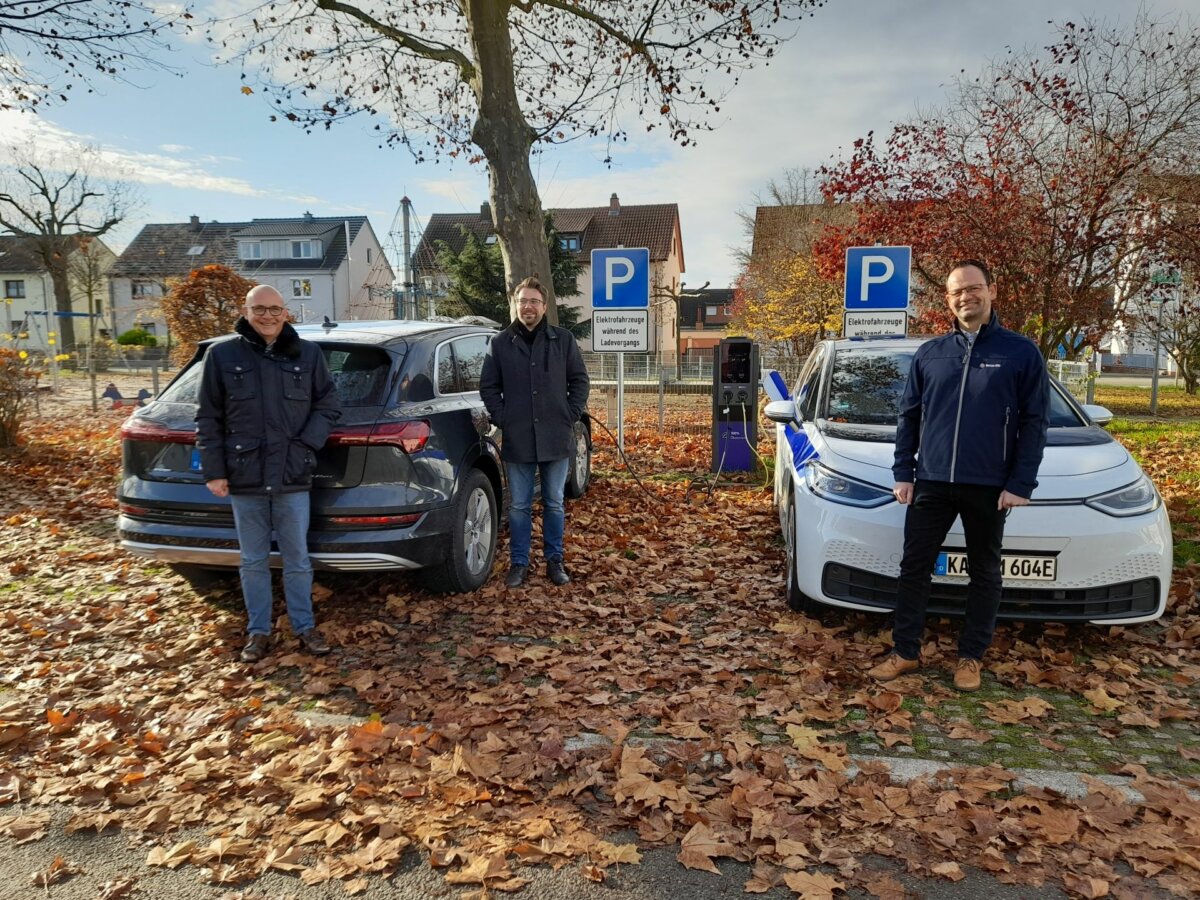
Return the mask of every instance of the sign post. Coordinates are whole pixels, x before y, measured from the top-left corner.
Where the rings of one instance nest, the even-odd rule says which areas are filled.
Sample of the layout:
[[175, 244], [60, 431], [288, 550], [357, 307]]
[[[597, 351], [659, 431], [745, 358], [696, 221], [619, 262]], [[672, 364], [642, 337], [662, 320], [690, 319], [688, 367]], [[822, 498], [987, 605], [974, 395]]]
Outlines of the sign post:
[[846, 249], [844, 337], [866, 337], [897, 335], [904, 336], [907, 332], [911, 262], [911, 247], [851, 247]]
[[624, 386], [624, 353], [629, 352], [649, 352], [650, 257], [648, 248], [614, 248], [591, 250], [592, 318], [592, 333], [593, 349], [598, 352], [618, 354], [617, 379], [617, 442], [623, 452]]
[[1151, 302], [1156, 308], [1156, 323], [1151, 393], [1151, 416], [1157, 416], [1161, 341], [1163, 311], [1167, 302], [1175, 297], [1182, 280], [1182, 274], [1179, 269], [1169, 266], [1156, 266], [1150, 270], [1152, 291]]

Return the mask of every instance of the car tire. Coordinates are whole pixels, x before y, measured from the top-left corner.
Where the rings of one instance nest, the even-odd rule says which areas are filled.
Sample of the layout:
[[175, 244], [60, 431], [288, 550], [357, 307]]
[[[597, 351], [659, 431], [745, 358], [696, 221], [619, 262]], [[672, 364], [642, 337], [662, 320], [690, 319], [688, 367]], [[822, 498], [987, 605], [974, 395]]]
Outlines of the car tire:
[[787, 500], [787, 523], [785, 535], [787, 574], [786, 579], [786, 597], [788, 608], [795, 612], [806, 614], [815, 614], [820, 605], [799, 590], [797, 573], [798, 559], [796, 544], [796, 512], [793, 493]]
[[572, 499], [578, 499], [585, 494], [590, 484], [591, 470], [591, 444], [587, 427], [583, 422], [576, 422], [574, 428], [574, 450], [571, 460], [565, 490], [565, 496]]
[[440, 593], [466, 593], [476, 590], [488, 580], [494, 560], [498, 533], [499, 517], [493, 486], [485, 474], [477, 469], [472, 469], [466, 475], [455, 499], [450, 535], [450, 552], [443, 562], [425, 570], [424, 577], [427, 588]]

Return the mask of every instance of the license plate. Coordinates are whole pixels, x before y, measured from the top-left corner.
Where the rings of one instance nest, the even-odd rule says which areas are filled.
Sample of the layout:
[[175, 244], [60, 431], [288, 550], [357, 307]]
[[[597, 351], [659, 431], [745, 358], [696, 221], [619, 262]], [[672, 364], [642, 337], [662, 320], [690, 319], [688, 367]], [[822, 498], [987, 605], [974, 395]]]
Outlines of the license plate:
[[[1010, 580], [1022, 580], [1051, 581], [1057, 579], [1057, 559], [1051, 556], [1003, 555], [1002, 560], [1002, 578]], [[944, 576], [958, 576], [965, 577], [969, 575], [967, 557], [965, 553], [951, 552], [941, 552], [937, 558], [934, 574]]]

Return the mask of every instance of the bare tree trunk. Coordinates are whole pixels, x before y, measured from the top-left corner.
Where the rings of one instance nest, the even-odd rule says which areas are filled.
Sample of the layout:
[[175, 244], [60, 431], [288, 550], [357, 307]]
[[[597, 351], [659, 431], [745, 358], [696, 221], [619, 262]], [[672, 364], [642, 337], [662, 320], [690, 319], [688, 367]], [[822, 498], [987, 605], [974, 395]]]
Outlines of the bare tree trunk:
[[57, 332], [57, 345], [51, 350], [55, 354], [73, 351], [75, 346], [74, 320], [69, 314], [73, 311], [68, 274], [66, 268], [66, 252], [60, 252], [57, 258], [51, 261], [48, 265], [54, 290], [56, 311], [69, 315], [51, 318], [48, 329]]
[[523, 116], [515, 89], [512, 51], [508, 19], [510, 3], [497, 0], [462, 0], [470, 37], [478, 65], [472, 86], [478, 100], [479, 114], [472, 131], [472, 139], [482, 150], [488, 164], [490, 200], [494, 223], [505, 266], [506, 283], [510, 300], [510, 315], [514, 315], [511, 298], [512, 288], [526, 276], [537, 274], [547, 290], [547, 319], [554, 325], [558, 321], [550, 259], [543, 228], [543, 211], [530, 164], [530, 150], [536, 135]]

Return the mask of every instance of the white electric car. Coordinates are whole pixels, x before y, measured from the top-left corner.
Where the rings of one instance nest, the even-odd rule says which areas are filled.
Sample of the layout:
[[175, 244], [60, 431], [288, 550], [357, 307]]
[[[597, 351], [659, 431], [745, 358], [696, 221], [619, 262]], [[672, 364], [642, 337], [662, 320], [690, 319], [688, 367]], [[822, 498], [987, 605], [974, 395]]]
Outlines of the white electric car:
[[[892, 467], [898, 406], [912, 358], [924, 337], [834, 340], [820, 343], [808, 359], [788, 399], [771, 401], [763, 411], [776, 425], [775, 501], [787, 547], [787, 601], [794, 611], [813, 611], [819, 604], [865, 611], [893, 610], [903, 539], [904, 507], [894, 501]], [[1031, 503], [1009, 513], [1003, 545], [1004, 577], [1000, 619], [1124, 624], [1156, 619], [1165, 608], [1172, 568], [1172, 539], [1167, 515], [1156, 488], [1127, 450], [1100, 427], [1112, 417], [1102, 406], [1081, 406], [1052, 378], [1048, 440]], [[965, 543], [960, 521], [955, 522], [938, 557], [929, 607], [930, 615], [962, 615], [967, 585]]]

